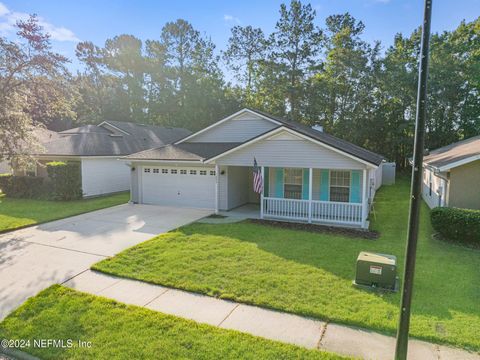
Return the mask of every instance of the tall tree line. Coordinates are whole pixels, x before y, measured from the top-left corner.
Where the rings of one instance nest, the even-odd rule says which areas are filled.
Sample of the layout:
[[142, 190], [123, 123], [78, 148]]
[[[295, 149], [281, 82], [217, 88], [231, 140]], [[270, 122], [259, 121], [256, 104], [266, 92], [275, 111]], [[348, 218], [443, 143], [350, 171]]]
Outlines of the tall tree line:
[[[50, 123], [58, 119], [72, 123], [97, 123], [109, 119], [183, 127], [197, 130], [242, 107], [256, 108], [310, 125], [321, 124], [327, 132], [382, 154], [402, 166], [406, 166], [406, 158], [412, 153], [420, 36], [420, 29], [416, 29], [409, 35], [397, 34], [392, 45], [384, 49], [379, 42], [369, 43], [362, 39], [365, 24], [347, 13], [328, 16], [321, 26], [312, 5], [293, 0], [288, 4], [282, 4], [274, 31], [270, 34], [251, 26], [234, 26], [225, 51], [218, 51], [211, 40], [182, 18], [165, 24], [156, 39], [143, 41], [127, 33], [107, 40], [101, 45], [86, 41], [77, 45], [76, 56], [83, 65], [82, 70], [71, 76], [65, 69], [66, 59], [50, 51], [48, 36], [42, 33], [35, 18], [20, 24], [19, 35], [25, 42], [24, 48], [3, 38], [0, 44], [0, 87], [11, 86], [12, 79], [22, 84], [18, 91], [0, 95], [3, 106], [0, 112], [0, 136], [7, 134], [4, 124], [11, 124], [14, 115], [24, 124]], [[455, 30], [432, 35], [426, 146], [431, 149], [462, 139], [480, 134], [480, 18], [470, 23], [462, 22]], [[25, 62], [34, 53], [40, 53], [31, 66], [20, 67], [10, 66], [12, 57]], [[20, 90], [29, 92], [30, 103], [24, 103]], [[48, 64], [43, 69], [36, 62]], [[31, 43], [43, 39], [41, 45]]]

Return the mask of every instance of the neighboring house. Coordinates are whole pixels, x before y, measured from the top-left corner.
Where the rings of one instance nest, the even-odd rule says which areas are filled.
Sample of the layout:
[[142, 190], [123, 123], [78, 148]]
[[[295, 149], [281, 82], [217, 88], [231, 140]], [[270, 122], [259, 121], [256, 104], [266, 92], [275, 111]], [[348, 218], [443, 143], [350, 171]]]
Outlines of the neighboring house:
[[423, 188], [422, 194], [425, 201], [430, 208], [441, 206], [445, 206], [475, 209], [480, 209], [480, 135], [431, 151], [424, 159]]
[[[162, 146], [127, 156], [126, 160], [130, 161], [132, 168], [132, 201], [137, 203], [206, 208], [217, 211], [233, 209], [247, 203], [260, 203], [260, 217], [296, 220], [367, 227], [367, 218], [370, 204], [381, 182], [383, 157], [345, 141], [298, 123], [274, 117], [256, 110], [244, 109], [171, 145]], [[255, 157], [263, 172], [264, 192], [261, 196], [253, 191], [252, 166]]]
[[88, 125], [56, 133], [56, 137], [41, 142], [45, 149], [43, 153], [34, 155], [40, 163], [29, 173], [33, 175], [46, 177], [47, 173], [44, 164], [53, 161], [77, 161], [81, 163], [82, 189], [85, 197], [130, 190], [130, 168], [122, 161], [117, 160], [121, 157], [157, 146], [169, 144], [192, 133], [185, 129], [163, 127], [116, 121], [105, 121], [98, 125]]

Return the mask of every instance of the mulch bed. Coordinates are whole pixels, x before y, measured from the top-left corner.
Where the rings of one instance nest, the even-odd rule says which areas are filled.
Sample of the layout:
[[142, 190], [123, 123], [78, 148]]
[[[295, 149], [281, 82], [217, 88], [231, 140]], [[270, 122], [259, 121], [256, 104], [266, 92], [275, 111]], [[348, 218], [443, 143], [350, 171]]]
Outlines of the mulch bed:
[[305, 223], [299, 223], [283, 221], [266, 220], [258, 219], [248, 219], [249, 222], [264, 225], [287, 229], [299, 230], [316, 233], [325, 233], [356, 238], [361, 238], [365, 239], [374, 240], [379, 237], [379, 233], [374, 231], [360, 229], [348, 228], [344, 228], [340, 227]]

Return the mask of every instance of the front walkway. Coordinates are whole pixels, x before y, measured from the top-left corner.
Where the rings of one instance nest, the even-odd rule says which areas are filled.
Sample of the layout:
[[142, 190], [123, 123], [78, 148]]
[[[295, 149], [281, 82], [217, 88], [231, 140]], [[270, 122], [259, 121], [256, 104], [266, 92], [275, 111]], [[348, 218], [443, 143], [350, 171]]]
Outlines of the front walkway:
[[157, 235], [197, 220], [211, 213], [207, 210], [192, 209], [160, 206], [125, 204], [11, 232], [0, 235], [0, 321], [9, 313], [23, 303], [27, 298], [35, 295], [40, 291], [55, 283], [61, 283], [88, 269], [93, 264], [125, 249], [147, 240]]
[[[366, 359], [389, 360], [393, 358], [395, 343], [394, 338], [367, 330], [363, 330], [270, 310], [215, 298], [138, 281], [115, 277], [88, 270], [63, 284], [77, 290], [113, 299], [125, 303], [139, 306], [227, 329], [231, 329], [270, 339], [314, 349], [324, 350], [344, 355]], [[453, 360], [480, 360], [480, 355], [462, 350], [411, 339], [409, 345], [409, 359], [428, 360], [448, 359]]]
[[238, 207], [228, 211], [221, 211], [216, 215], [209, 216], [199, 220], [198, 222], [214, 224], [233, 223], [242, 221], [246, 219], [260, 219], [260, 206], [257, 204], [253, 204], [249, 203]]

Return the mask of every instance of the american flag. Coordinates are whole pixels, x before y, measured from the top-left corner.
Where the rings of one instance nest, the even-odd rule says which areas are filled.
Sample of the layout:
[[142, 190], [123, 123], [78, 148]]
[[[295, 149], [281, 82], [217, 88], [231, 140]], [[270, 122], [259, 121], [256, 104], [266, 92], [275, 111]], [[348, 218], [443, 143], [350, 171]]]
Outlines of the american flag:
[[254, 157], [253, 176], [253, 190], [257, 193], [262, 193], [263, 189], [263, 181], [261, 169], [258, 165], [256, 160]]

